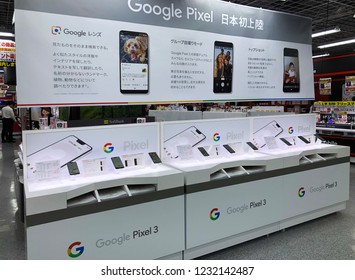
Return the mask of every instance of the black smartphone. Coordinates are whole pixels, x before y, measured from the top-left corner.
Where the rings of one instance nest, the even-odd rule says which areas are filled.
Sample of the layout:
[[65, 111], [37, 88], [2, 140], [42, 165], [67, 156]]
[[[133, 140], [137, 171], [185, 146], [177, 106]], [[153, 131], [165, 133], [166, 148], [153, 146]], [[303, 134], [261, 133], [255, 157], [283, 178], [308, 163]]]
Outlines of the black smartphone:
[[283, 76], [283, 92], [288, 93], [299, 92], [300, 90], [300, 72], [299, 57], [298, 50], [296, 49], [288, 48], [284, 48], [284, 57], [283, 61], [284, 67], [283, 66], [284, 71]]
[[161, 163], [161, 160], [156, 152], [150, 152], [148, 153], [153, 162], [154, 163], [156, 164]]
[[312, 143], [304, 137], [302, 136], [298, 136], [298, 138], [304, 142], [304, 143], [308, 144]]
[[229, 42], [215, 41], [214, 44], [214, 49], [213, 80], [214, 84], [213, 85], [213, 93], [231, 93], [232, 91], [233, 62], [233, 43]]
[[119, 35], [120, 69], [120, 89], [121, 93], [126, 94], [148, 93], [149, 89], [149, 48], [148, 35], [147, 33], [130, 31], [120, 31]]
[[70, 175], [76, 175], [80, 174], [79, 168], [76, 162], [69, 162], [66, 164]]
[[223, 146], [228, 152], [232, 154], [236, 152], [235, 151], [230, 145], [226, 144], [223, 145]]
[[319, 141], [320, 139], [321, 143], [327, 143], [327, 140], [326, 140], [317, 134], [314, 134], [314, 135], [316, 138], [316, 143], [318, 139]]
[[292, 145], [289, 141], [284, 138], [279, 138], [280, 140], [288, 146], [292, 146]]
[[209, 155], [207, 151], [206, 152], [205, 148], [202, 147], [198, 147], [198, 149], [201, 153], [203, 156], [208, 157]]
[[118, 157], [112, 157], [111, 159], [113, 164], [115, 168], [115, 169], [119, 169], [124, 168], [124, 166], [120, 157], [116, 156]]
[[251, 142], [246, 142], [246, 143], [250, 148], [254, 150], [258, 150], [258, 148]]

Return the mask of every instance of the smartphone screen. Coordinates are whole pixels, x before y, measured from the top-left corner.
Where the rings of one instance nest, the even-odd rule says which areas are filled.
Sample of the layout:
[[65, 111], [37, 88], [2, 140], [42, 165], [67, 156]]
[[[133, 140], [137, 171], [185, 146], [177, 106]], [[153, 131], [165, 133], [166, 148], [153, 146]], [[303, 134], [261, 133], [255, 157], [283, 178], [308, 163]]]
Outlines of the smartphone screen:
[[161, 162], [161, 160], [156, 152], [150, 152], [148, 153], [154, 164], [162, 163]]
[[186, 145], [191, 145], [191, 148], [195, 146], [206, 138], [206, 136], [199, 130], [194, 126], [191, 126], [166, 140], [165, 139], [163, 149], [165, 153], [165, 155], [169, 158], [178, 158], [178, 155], [177, 146]]
[[36, 166], [36, 162], [40, 162], [50, 160], [59, 160], [61, 168], [68, 163], [86, 154], [92, 150], [92, 147], [84, 142], [74, 135], [70, 135], [50, 145], [27, 156], [27, 165], [30, 171], [29, 173], [34, 173]]
[[298, 136], [298, 138], [304, 142], [304, 143], [309, 144], [311, 143], [311, 141], [302, 136]]
[[80, 174], [80, 172], [78, 166], [76, 162], [68, 162], [67, 165], [68, 170], [70, 175], [76, 175]]
[[280, 138], [280, 140], [286, 144], [288, 146], [292, 146], [292, 145], [289, 141], [284, 138]]
[[120, 158], [121, 157], [116, 156], [118, 157], [112, 157], [111, 160], [115, 168], [115, 169], [119, 169], [124, 168], [124, 166]]
[[253, 137], [254, 143], [256, 143], [259, 149], [265, 146], [266, 145], [264, 137], [275, 137], [282, 133], [284, 131], [283, 130], [279, 124], [275, 121], [271, 121], [271, 122], [267, 124], [261, 128], [257, 131], [253, 133]]
[[300, 90], [300, 77], [299, 60], [298, 49], [284, 48], [284, 57], [283, 62], [284, 66], [283, 83], [283, 91], [286, 92], [299, 92]]
[[235, 153], [235, 150], [231, 148], [233, 147], [229, 146], [231, 145], [225, 144], [223, 146], [228, 152], [232, 154]]
[[120, 31], [119, 35], [120, 59], [120, 89], [121, 93], [133, 94], [138, 93], [148, 93], [148, 87], [149, 73], [148, 68], [149, 64], [148, 53], [148, 36], [146, 33], [129, 31]]
[[227, 42], [215, 41], [214, 46], [214, 58], [213, 79], [214, 83], [213, 88], [214, 93], [232, 93], [233, 59], [233, 43]]
[[258, 149], [254, 144], [250, 142], [246, 142], [246, 143], [250, 148], [254, 150], [258, 150]]
[[209, 156], [209, 155], [205, 148], [203, 147], [198, 147], [198, 149], [201, 153], [202, 155], [206, 157]]

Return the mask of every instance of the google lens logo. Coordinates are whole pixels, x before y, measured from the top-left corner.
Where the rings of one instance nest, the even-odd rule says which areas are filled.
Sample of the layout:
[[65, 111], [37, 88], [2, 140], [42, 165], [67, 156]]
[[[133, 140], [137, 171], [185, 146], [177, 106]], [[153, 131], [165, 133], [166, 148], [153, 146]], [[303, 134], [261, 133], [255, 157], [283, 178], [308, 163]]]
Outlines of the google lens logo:
[[112, 143], [106, 143], [103, 147], [104, 152], [106, 153], [110, 153], [114, 151], [114, 146], [112, 146]]
[[213, 136], [213, 140], [216, 142], [218, 142], [219, 141], [221, 137], [220, 137], [219, 133], [215, 133]]
[[299, 197], [303, 197], [305, 194], [305, 189], [306, 188], [302, 187], [298, 190], [298, 195]]
[[294, 132], [294, 131], [293, 127], [289, 127], [288, 129], [288, 133], [291, 134], [295, 133]]
[[81, 244], [81, 242], [73, 242], [68, 248], [67, 252], [69, 257], [74, 258], [76, 258], [82, 255], [84, 251], [84, 246], [80, 246]]
[[59, 26], [52, 26], [51, 29], [51, 33], [54, 35], [59, 35], [61, 31], [61, 27]]
[[213, 221], [217, 220], [220, 216], [220, 211], [219, 213], [218, 208], [215, 208], [211, 210], [210, 215], [210, 219]]

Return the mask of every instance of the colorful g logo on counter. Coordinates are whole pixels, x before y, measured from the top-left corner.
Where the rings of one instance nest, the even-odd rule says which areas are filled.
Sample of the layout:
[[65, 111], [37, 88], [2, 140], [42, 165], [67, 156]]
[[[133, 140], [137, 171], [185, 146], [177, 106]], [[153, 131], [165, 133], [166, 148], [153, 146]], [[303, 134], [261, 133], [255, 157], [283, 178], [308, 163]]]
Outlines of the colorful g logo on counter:
[[210, 215], [210, 219], [213, 221], [217, 220], [220, 216], [220, 211], [219, 213], [218, 208], [215, 208], [211, 210]]
[[51, 29], [52, 34], [55, 35], [59, 35], [61, 31], [61, 27], [59, 26], [52, 26]]
[[112, 153], [114, 150], [114, 146], [112, 146], [112, 143], [106, 143], [103, 148], [104, 152], [107, 153]]
[[218, 142], [219, 141], [221, 137], [220, 137], [219, 133], [215, 133], [213, 136], [213, 140], [216, 142]]
[[302, 187], [298, 190], [298, 195], [299, 197], [303, 197], [305, 194], [305, 189], [306, 188]]
[[76, 258], [82, 255], [84, 251], [84, 246], [80, 246], [81, 244], [81, 242], [76, 241], [78, 242], [74, 242], [68, 247], [68, 251], [67, 252], [69, 257], [74, 258]]
[[288, 129], [288, 133], [291, 134], [295, 133], [294, 132], [294, 128], [293, 127], [289, 127]]

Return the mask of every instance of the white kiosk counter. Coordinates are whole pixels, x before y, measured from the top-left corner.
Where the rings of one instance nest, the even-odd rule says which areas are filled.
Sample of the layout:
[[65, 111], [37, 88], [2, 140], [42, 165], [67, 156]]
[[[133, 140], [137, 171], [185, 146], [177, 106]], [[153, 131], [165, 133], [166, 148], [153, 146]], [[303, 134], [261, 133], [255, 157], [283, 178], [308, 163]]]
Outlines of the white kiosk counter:
[[103, 127], [24, 132], [23, 154], [25, 170], [25, 222], [27, 238], [27, 259], [155, 259], [159, 258], [174, 259], [181, 259], [184, 246], [184, 189], [182, 172], [167, 166], [159, 162], [159, 125], [151, 124], [110, 126]]
[[[186, 247], [183, 258], [189, 259], [213, 252], [260, 236], [268, 234], [302, 222], [344, 209], [349, 198], [349, 147], [322, 144], [314, 135], [315, 129], [312, 124], [314, 115], [308, 116], [288, 116], [264, 118], [234, 119], [209, 121], [168, 123], [162, 124], [163, 138], [162, 156], [166, 163], [184, 172], [186, 191]], [[274, 123], [278, 124], [276, 135], [271, 134], [272, 130], [268, 128], [259, 136], [259, 129]], [[251, 142], [260, 148], [257, 152], [251, 149], [247, 142]], [[197, 130], [199, 141], [194, 134], [190, 139], [185, 135]], [[288, 146], [279, 138], [286, 138], [294, 143]], [[308, 144], [304, 142], [297, 136], [312, 138]], [[177, 144], [172, 140], [177, 138], [182, 145]], [[192, 139], [199, 143], [194, 145]]]

